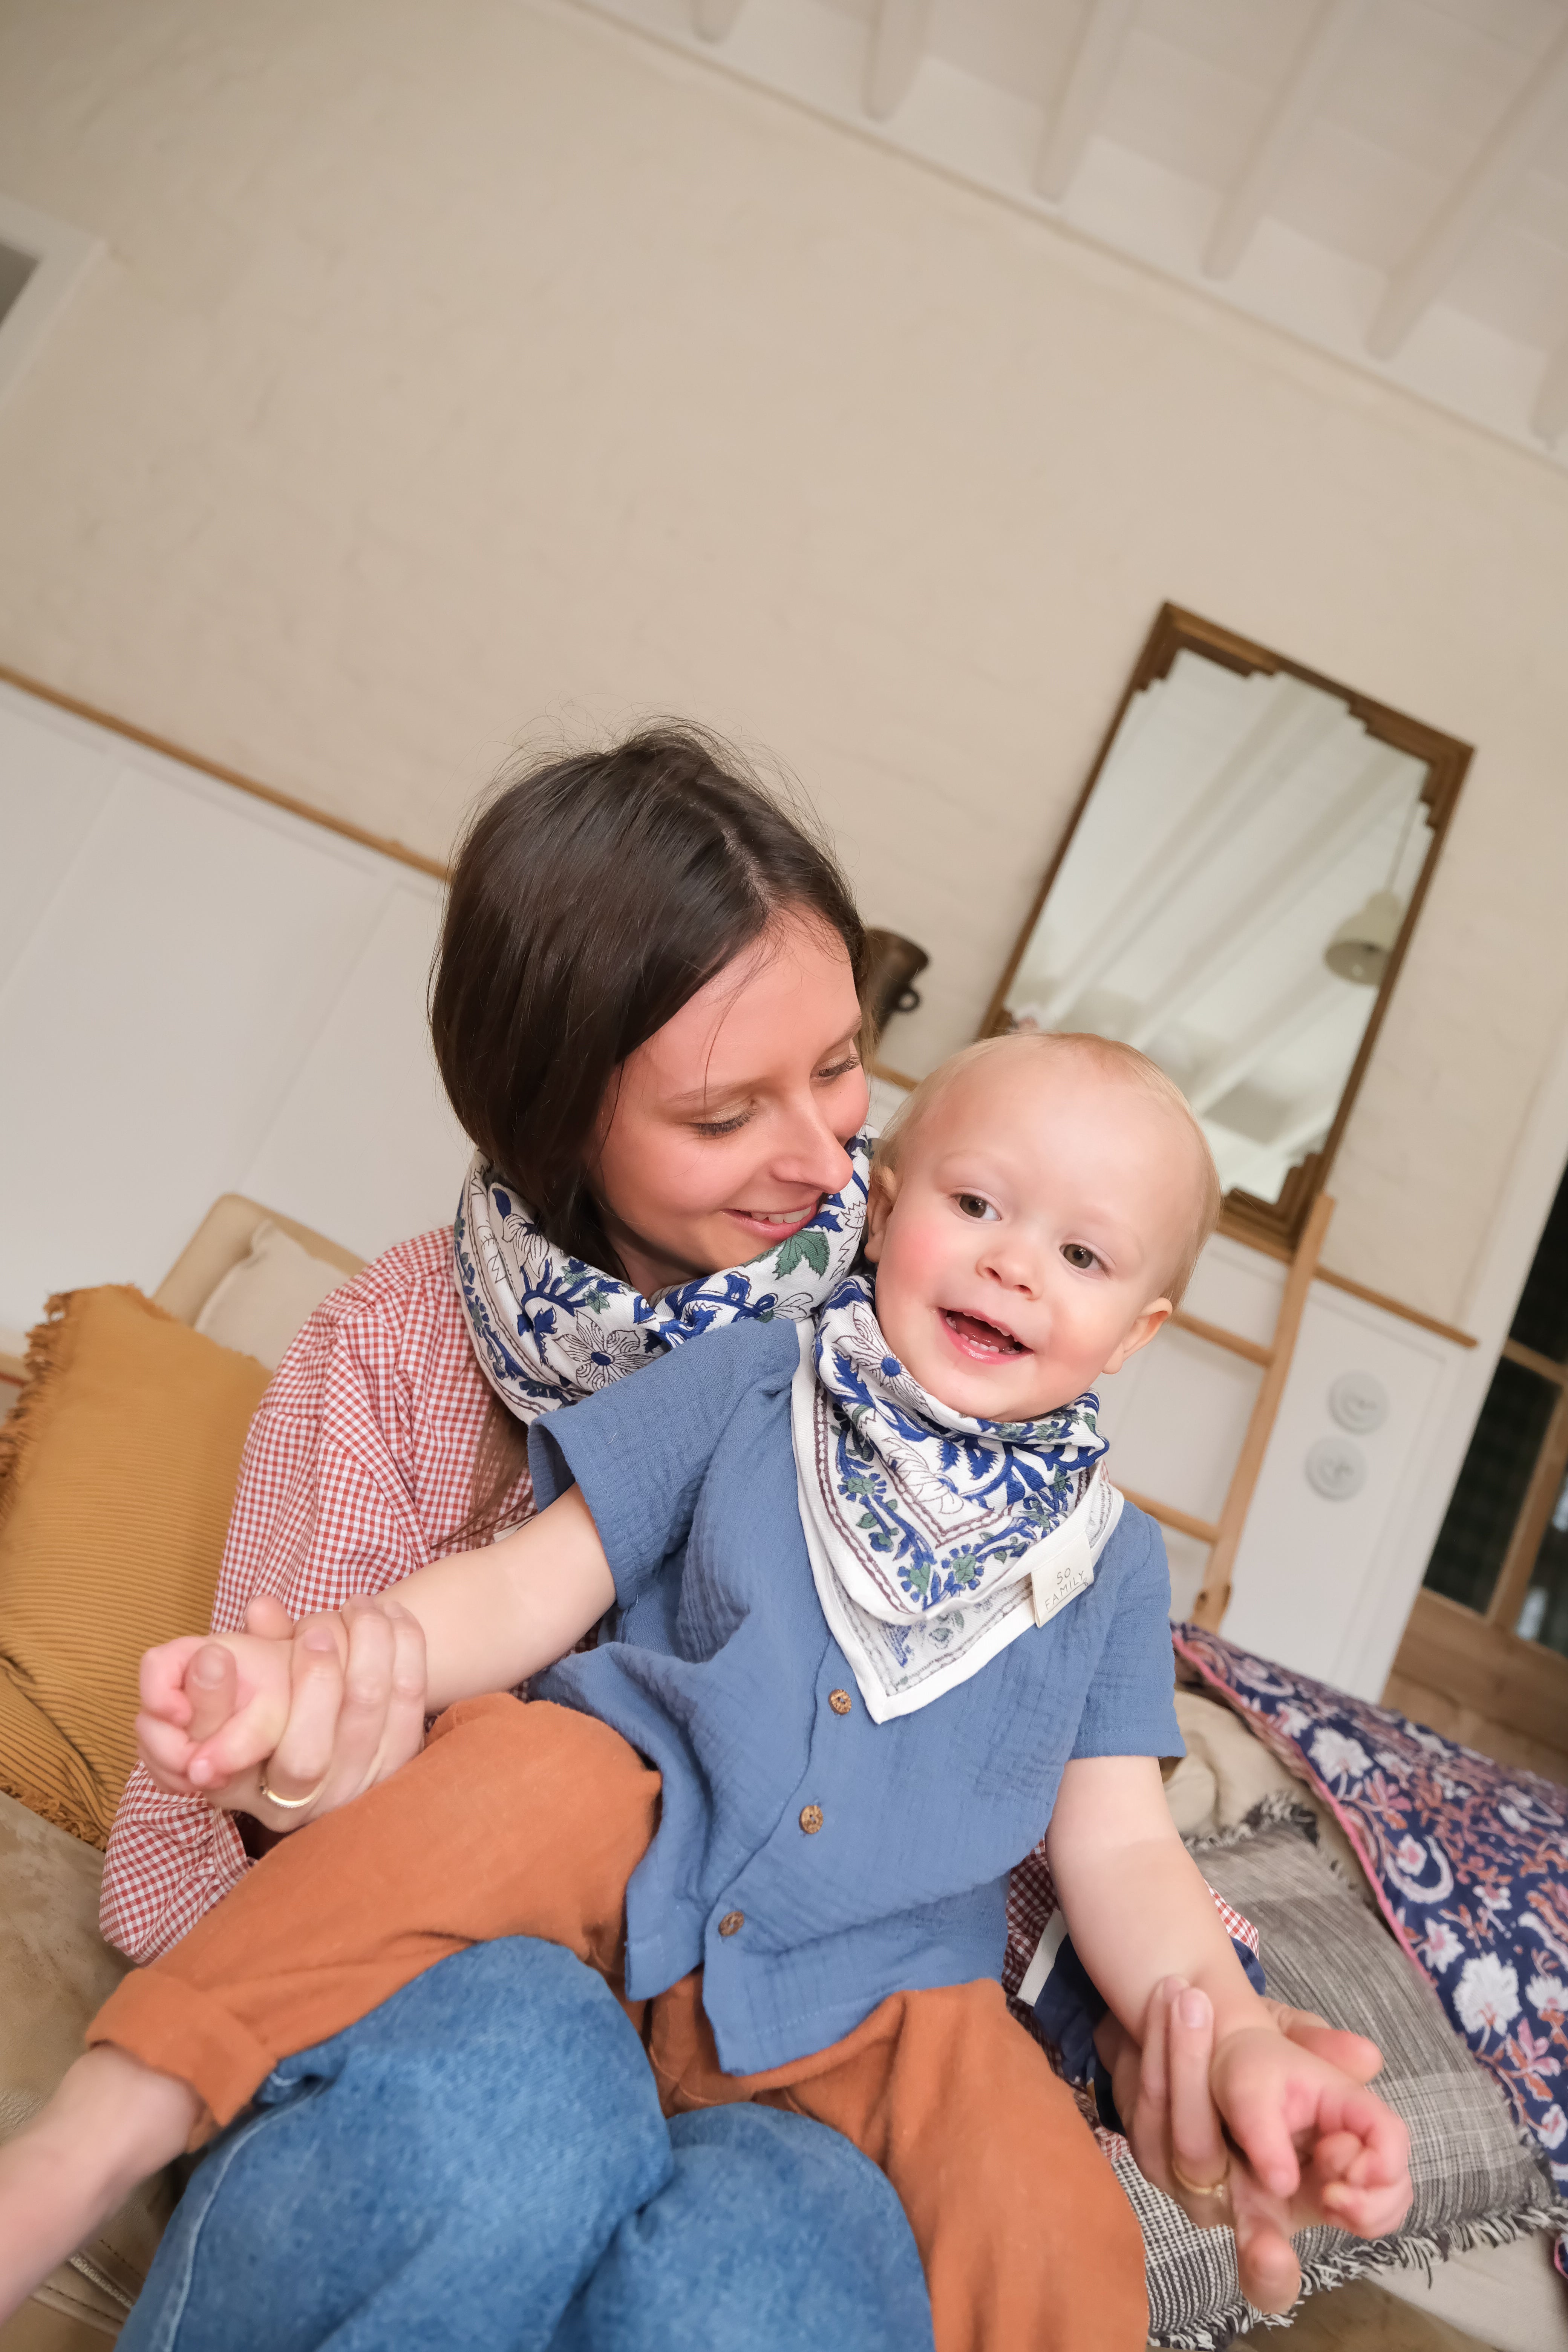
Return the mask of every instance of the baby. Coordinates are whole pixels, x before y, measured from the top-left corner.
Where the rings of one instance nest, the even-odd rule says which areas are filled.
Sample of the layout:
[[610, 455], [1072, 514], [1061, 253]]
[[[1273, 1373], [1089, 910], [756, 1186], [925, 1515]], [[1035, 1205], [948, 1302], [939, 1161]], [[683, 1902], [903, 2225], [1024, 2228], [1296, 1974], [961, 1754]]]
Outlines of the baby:
[[[666, 2111], [751, 2097], [797, 2109], [846, 2134], [883, 2167], [903, 2201], [927, 2271], [938, 2352], [1141, 2348], [1147, 2335], [1138, 2227], [1063, 2086], [1008, 2014], [998, 1980], [1008, 1871], [1048, 1822], [1047, 1857], [1074, 1946], [1114, 2017], [1135, 2040], [1172, 1977], [1203, 1991], [1214, 2009], [1213, 2102], [1265, 2188], [1287, 2199], [1310, 2171], [1321, 2211], [1363, 2235], [1394, 2227], [1409, 2201], [1404, 2126], [1366, 2090], [1283, 2033], [1248, 1981], [1163, 1801], [1158, 1758], [1178, 1752], [1164, 1555], [1156, 1530], [1109, 1486], [1091, 1384], [1148, 1342], [1167, 1318], [1215, 1222], [1218, 1189], [1204, 1139], [1178, 1094], [1142, 1055], [1095, 1039], [1029, 1035], [970, 1047], [918, 1088], [876, 1153], [865, 1257], [810, 1326], [763, 1319], [711, 1333], [531, 1430], [537, 1517], [489, 1549], [437, 1560], [396, 1588], [425, 1632], [431, 1706], [448, 1709], [415, 1762], [278, 1848], [173, 1951], [119, 1988], [53, 2103], [0, 2154], [0, 2316], [113, 2208], [134, 2179], [242, 2113], [279, 2061], [339, 2033], [449, 1953], [503, 1936], [543, 1937], [600, 1971], [640, 2031]], [[219, 1780], [266, 1763], [289, 1714], [290, 1645], [235, 1634], [239, 1705], [205, 1749]], [[166, 1724], [190, 1726], [189, 1643], [153, 1654], [143, 1687]]]

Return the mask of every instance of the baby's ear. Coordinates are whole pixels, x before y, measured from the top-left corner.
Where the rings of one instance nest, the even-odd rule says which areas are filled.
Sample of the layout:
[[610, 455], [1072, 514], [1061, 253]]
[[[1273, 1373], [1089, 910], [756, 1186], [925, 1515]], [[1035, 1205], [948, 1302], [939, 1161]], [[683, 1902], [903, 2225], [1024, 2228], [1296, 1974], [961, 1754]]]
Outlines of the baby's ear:
[[874, 1163], [869, 1177], [864, 1245], [864, 1253], [869, 1263], [876, 1264], [879, 1258], [884, 1234], [899, 1189], [899, 1179], [896, 1171], [879, 1163]]
[[1171, 1299], [1162, 1297], [1147, 1306], [1132, 1322], [1103, 1368], [1104, 1374], [1112, 1374], [1119, 1370], [1131, 1356], [1148, 1344], [1174, 1311]]

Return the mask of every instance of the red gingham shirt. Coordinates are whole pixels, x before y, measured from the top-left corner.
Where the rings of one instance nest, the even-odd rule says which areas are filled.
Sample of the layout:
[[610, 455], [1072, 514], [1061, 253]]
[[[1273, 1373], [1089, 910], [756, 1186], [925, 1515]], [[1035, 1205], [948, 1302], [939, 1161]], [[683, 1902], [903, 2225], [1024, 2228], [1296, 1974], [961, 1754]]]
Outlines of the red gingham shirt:
[[[296, 1618], [387, 1587], [447, 1550], [470, 1510], [473, 1472], [489, 1392], [474, 1356], [451, 1274], [451, 1232], [443, 1228], [393, 1248], [320, 1306], [291, 1346], [261, 1402], [248, 1434], [212, 1613], [215, 1631], [237, 1630], [253, 1594], [273, 1593]], [[199, 1800], [163, 1795], [138, 1765], [124, 1790], [107, 1852], [100, 1914], [105, 1937], [137, 1959], [148, 1959], [174, 1945], [250, 1867], [232, 1818]], [[532, 1497], [524, 1486], [516, 1496], [517, 1516], [524, 1516]]]
[[[1058, 1905], [1043, 1840], [1011, 1873], [1006, 1908], [1008, 1933], [1002, 1979], [1008, 1996], [1015, 1997], [1047, 1926]], [[1258, 1930], [1212, 1887], [1208, 1888], [1228, 1936], [1256, 1956], [1258, 1949]]]
[[[451, 1233], [442, 1228], [391, 1249], [319, 1307], [292, 1344], [262, 1401], [248, 1434], [212, 1613], [214, 1631], [237, 1630], [255, 1593], [275, 1594], [294, 1617], [340, 1606], [354, 1593], [379, 1591], [459, 1544], [455, 1539], [472, 1506], [472, 1475], [490, 1393], [476, 1361], [451, 1274]], [[198, 1800], [163, 1795], [138, 1765], [126, 1784], [107, 1850], [100, 1918], [105, 1938], [142, 1961], [177, 1942], [251, 1867], [232, 1817]], [[1004, 1982], [1014, 1994], [1057, 1903], [1042, 1844], [1012, 1874]], [[1256, 1948], [1256, 1932], [1216, 1896], [1227, 1930]], [[525, 1517], [532, 1499], [525, 1483], [516, 1491], [511, 1516]]]

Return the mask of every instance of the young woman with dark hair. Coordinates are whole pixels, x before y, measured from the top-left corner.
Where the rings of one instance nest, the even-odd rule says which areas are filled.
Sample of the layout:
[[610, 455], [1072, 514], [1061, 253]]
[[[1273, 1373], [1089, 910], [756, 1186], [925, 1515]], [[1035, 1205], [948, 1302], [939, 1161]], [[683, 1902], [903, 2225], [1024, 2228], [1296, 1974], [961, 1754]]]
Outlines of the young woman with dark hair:
[[[392, 1249], [321, 1306], [288, 1354], [252, 1425], [214, 1612], [215, 1627], [278, 1630], [479, 1542], [532, 1510], [522, 1442], [532, 1416], [741, 1313], [802, 1312], [858, 1248], [867, 1087], [858, 1049], [860, 920], [832, 856], [709, 736], [664, 726], [517, 776], [481, 811], [458, 849], [432, 990], [431, 1024], [445, 1086], [477, 1149], [455, 1225]], [[375, 2347], [439, 2339], [513, 2346], [513, 2263], [537, 2273], [542, 2231], [561, 2267], [567, 2313], [552, 2351], [847, 2341], [891, 2351], [930, 2341], [930, 2311], [910, 2228], [885, 2178], [849, 2145], [805, 2118], [741, 2108], [675, 2120], [657, 2146], [605, 2131], [582, 2100], [584, 2060], [600, 2047], [612, 2084], [626, 2024], [600, 1983], [555, 1948], [513, 1941], [467, 1969], [435, 1968], [413, 2011], [355, 2029], [268, 2087], [267, 2106], [199, 2168], [131, 2328], [167, 2346]], [[337, 1804], [418, 1749], [425, 1677], [409, 1616], [368, 1603], [355, 1614], [347, 1669], [302, 1626], [295, 1714], [266, 1771], [217, 1790], [140, 1766], [126, 1790], [105, 1864], [104, 1930], [139, 1959], [165, 1949], [238, 1880], [311, 1790]], [[549, 2098], [560, 2060], [560, 2161], [549, 2181], [513, 2176], [507, 2153], [511, 2102]]]

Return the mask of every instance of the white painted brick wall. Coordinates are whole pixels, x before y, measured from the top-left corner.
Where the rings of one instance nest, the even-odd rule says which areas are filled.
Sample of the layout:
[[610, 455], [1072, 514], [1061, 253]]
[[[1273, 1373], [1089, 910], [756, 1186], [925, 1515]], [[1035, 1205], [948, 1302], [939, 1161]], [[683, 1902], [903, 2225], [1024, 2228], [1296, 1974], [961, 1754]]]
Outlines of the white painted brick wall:
[[918, 1068], [970, 1034], [1159, 601], [1180, 600], [1482, 747], [1335, 1178], [1334, 1265], [1442, 1316], [1457, 1312], [1567, 999], [1568, 478], [1445, 415], [556, 0], [13, 0], [0, 23], [0, 178], [9, 193], [103, 236], [110, 249], [0, 415], [0, 659], [335, 811], [438, 854], [469, 796], [511, 744], [673, 707], [769, 745], [795, 767], [839, 835], [870, 915], [931, 949], [925, 1007], [889, 1038], [890, 1057]]

